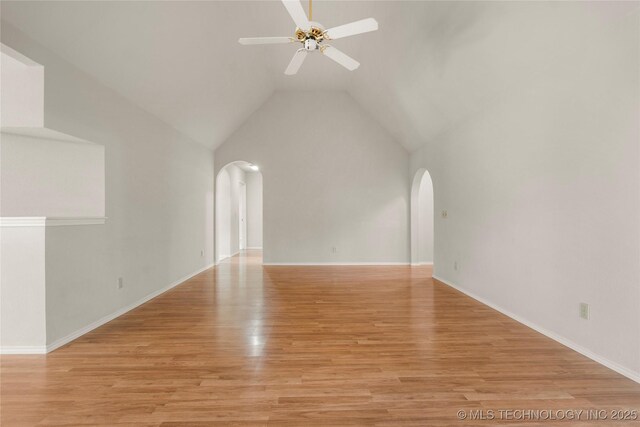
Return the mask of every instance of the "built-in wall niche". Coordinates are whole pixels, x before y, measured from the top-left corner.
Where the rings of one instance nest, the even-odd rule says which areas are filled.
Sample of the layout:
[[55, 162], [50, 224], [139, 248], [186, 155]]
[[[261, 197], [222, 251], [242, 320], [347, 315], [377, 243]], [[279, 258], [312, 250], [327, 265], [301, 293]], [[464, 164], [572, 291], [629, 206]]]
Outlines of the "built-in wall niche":
[[104, 147], [86, 140], [57, 131], [46, 126], [46, 112], [44, 108], [44, 67], [27, 57], [7, 46], [0, 44], [1, 67], [0, 72], [1, 127], [0, 140], [0, 217], [41, 217], [90, 218], [105, 217], [105, 156]]
[[6, 46], [0, 44], [0, 97], [2, 110], [0, 116], [0, 295], [0, 353], [45, 353], [55, 347], [48, 346], [46, 306], [47, 296], [47, 272], [50, 267], [65, 268], [56, 264], [46, 237], [53, 226], [57, 231], [56, 235], [70, 236], [77, 227], [102, 227], [105, 221], [105, 151], [103, 146], [47, 127], [47, 111], [44, 107], [44, 67]]
[[1, 132], [0, 137], [0, 216], [5, 217], [105, 217], [105, 178], [104, 147], [100, 145], [70, 140], [58, 140]]

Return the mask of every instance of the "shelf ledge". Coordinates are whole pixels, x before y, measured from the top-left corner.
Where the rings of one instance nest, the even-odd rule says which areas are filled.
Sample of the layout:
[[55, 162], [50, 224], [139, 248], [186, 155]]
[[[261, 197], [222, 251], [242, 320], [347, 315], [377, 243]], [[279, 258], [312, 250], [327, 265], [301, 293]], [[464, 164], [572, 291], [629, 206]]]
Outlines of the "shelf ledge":
[[0, 217], [0, 227], [33, 227], [56, 226], [68, 226], [91, 225], [100, 225], [105, 224], [107, 217]]

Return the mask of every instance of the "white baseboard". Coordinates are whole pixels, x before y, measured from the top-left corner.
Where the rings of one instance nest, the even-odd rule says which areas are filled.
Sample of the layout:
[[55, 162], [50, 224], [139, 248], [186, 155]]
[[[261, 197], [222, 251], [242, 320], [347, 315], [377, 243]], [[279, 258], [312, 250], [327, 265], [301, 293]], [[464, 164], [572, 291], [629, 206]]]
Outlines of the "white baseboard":
[[127, 306], [99, 319], [84, 327], [66, 336], [61, 338], [46, 346], [46, 353], [50, 352], [70, 342], [91, 331], [132, 310], [178, 285], [212, 267], [213, 267], [213, 263], [188, 275], [183, 277], [163, 288], [151, 293], [139, 300]]
[[640, 384], [640, 373], [636, 372], [593, 352], [586, 348], [564, 337], [546, 329], [492, 303], [487, 300], [472, 293], [448, 281], [434, 275], [433, 278], [444, 284], [453, 288], [485, 305], [538, 332], [598, 363]]
[[433, 262], [421, 262], [413, 263], [412, 261], [411, 266], [433, 266]]
[[19, 355], [42, 354], [46, 354], [47, 350], [47, 346], [4, 346], [0, 348], [0, 354], [5, 355]]
[[283, 263], [263, 262], [263, 265], [268, 266], [387, 266], [410, 265], [406, 262], [289, 262]]
[[245, 249], [250, 250], [261, 250], [264, 248], [262, 247], [248, 247]]
[[240, 254], [241, 251], [238, 251], [228, 256], [226, 256], [218, 260], [215, 264], [216, 265], [222, 262], [223, 261], [233, 257], [239, 254]]

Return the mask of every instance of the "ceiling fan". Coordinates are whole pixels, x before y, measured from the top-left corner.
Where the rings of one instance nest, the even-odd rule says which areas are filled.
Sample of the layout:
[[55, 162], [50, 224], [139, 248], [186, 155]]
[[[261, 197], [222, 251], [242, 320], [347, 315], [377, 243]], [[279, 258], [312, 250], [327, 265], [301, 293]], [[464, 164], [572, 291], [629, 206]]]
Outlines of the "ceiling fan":
[[312, 21], [312, 0], [309, 0], [309, 17], [308, 19], [300, 0], [281, 0], [297, 27], [293, 37], [266, 37], [240, 38], [239, 43], [245, 45], [300, 43], [304, 46], [297, 50], [285, 71], [286, 75], [293, 75], [297, 73], [307, 55], [312, 52], [318, 51], [349, 70], [353, 71], [359, 67], [360, 63], [334, 47], [324, 43], [328, 41], [377, 30], [379, 25], [376, 20], [372, 18], [364, 19], [325, 30], [323, 26], [317, 22]]

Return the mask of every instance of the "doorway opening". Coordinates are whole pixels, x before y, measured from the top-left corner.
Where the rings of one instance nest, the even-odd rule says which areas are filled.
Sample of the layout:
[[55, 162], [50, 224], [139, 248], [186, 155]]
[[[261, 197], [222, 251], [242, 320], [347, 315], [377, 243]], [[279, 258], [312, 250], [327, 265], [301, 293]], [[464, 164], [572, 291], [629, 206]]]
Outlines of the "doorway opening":
[[434, 259], [434, 195], [432, 179], [429, 173], [426, 169], [419, 169], [413, 179], [411, 193], [411, 265], [433, 265]]
[[217, 175], [215, 189], [215, 257], [216, 263], [250, 252], [253, 259], [259, 254], [261, 259], [262, 243], [262, 174], [255, 165], [245, 161], [235, 161], [224, 166]]

